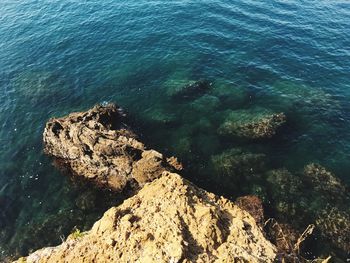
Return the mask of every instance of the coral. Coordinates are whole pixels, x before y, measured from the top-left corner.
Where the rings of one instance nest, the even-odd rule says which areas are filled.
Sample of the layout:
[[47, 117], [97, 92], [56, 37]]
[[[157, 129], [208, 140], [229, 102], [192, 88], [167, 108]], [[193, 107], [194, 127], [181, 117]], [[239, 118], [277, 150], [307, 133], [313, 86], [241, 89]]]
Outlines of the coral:
[[276, 248], [266, 239], [252, 216], [225, 198], [221, 198], [196, 187], [176, 174], [172, 174], [165, 172], [163, 176], [144, 186], [137, 195], [127, 200], [120, 206], [109, 209], [100, 220], [95, 223], [92, 229], [77, 239], [69, 239], [57, 247], [44, 248], [33, 253], [26, 258], [27, 262], [159, 262], [273, 262], [276, 255]]
[[258, 109], [241, 110], [231, 111], [231, 112], [224, 121], [224, 123], [219, 127], [218, 132], [221, 135], [232, 135], [252, 139], [256, 139], [271, 138], [276, 134], [278, 129], [286, 122], [286, 116], [282, 113], [274, 113], [272, 114], [258, 108]]

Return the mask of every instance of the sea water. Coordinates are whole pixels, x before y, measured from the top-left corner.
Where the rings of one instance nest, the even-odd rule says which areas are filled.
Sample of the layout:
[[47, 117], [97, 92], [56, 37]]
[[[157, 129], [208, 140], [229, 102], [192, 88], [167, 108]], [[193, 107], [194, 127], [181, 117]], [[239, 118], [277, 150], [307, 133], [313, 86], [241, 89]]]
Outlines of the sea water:
[[[149, 146], [165, 154], [179, 157], [185, 167], [184, 176], [203, 188], [232, 199], [244, 194], [257, 194], [274, 217], [284, 218], [273, 206], [275, 184], [269, 184], [269, 171], [284, 168], [299, 179], [306, 164], [317, 163], [325, 167], [346, 184], [350, 181], [350, 1], [297, 1], [293, 0], [245, 1], [135, 1], [29, 0], [15, 1], [5, 0], [0, 3], [0, 255], [3, 260], [25, 254], [40, 247], [59, 244], [75, 227], [87, 231], [108, 207], [119, 204], [123, 197], [76, 181], [58, 171], [52, 164], [52, 160], [43, 154], [42, 134], [45, 123], [49, 118], [87, 109], [98, 103], [114, 102], [123, 107], [134, 121], [134, 127]], [[218, 129], [229, 115], [248, 116], [252, 114], [285, 112], [288, 122], [273, 138], [266, 140], [252, 140], [220, 135]], [[196, 94], [191, 98], [173, 98], [174, 91], [196, 80], [207, 80], [212, 88], [204, 94]], [[240, 169], [236, 174], [229, 169], [224, 171], [226, 156], [237, 156]], [[314, 256], [337, 252], [332, 248], [318, 248], [311, 252]], [[303, 193], [299, 193], [284, 202], [303, 203]], [[314, 218], [310, 217], [304, 224], [312, 223]], [[259, 177], [248, 171], [254, 168]]]

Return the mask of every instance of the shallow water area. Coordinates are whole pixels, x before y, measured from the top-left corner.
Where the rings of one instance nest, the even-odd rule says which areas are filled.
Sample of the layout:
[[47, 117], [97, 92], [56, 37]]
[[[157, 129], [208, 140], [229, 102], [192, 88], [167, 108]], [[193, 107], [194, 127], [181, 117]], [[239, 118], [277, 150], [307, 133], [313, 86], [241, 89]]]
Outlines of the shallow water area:
[[[341, 198], [335, 200], [316, 187], [312, 192], [305, 183], [305, 166], [311, 163], [320, 164], [342, 181], [342, 185], [350, 185], [350, 155], [350, 3], [343, 1], [300, 2], [296, 1], [172, 1], [167, 3], [160, 1], [43, 1], [25, 0], [21, 1], [4, 1], [0, 6], [0, 261], [44, 246], [57, 244], [76, 227], [83, 230], [89, 229], [108, 207], [119, 203], [123, 196], [115, 195], [72, 180], [55, 169], [51, 159], [42, 154], [42, 134], [45, 123], [49, 118], [92, 107], [95, 103], [116, 102], [127, 111], [142, 139], [152, 147], [166, 154], [178, 156], [185, 165], [185, 176], [202, 188], [233, 199], [244, 194], [255, 194], [262, 198], [269, 214], [287, 222], [297, 217], [296, 228], [302, 229], [319, 218], [318, 211], [327, 211], [327, 203], [350, 215], [348, 187]], [[271, 138], [250, 138], [246, 136], [246, 122], [282, 112], [286, 115], [286, 121]], [[327, 240], [327, 245], [311, 248], [309, 258], [331, 254], [341, 262], [350, 256]], [[182, 90], [197, 81], [203, 81], [204, 87], [187, 92]], [[219, 132], [225, 121], [235, 121], [229, 133]]]

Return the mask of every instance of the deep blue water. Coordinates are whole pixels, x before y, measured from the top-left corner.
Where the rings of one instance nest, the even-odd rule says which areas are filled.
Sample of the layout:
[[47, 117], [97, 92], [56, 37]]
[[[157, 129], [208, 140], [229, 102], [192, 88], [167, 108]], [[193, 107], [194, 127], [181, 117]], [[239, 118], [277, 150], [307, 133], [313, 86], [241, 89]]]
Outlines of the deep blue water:
[[[296, 173], [310, 162], [320, 163], [346, 183], [350, 181], [350, 1], [296, 1], [288, 0], [252, 1], [133, 1], [33, 0], [11, 1], [4, 0], [0, 4], [0, 196], [1, 205], [0, 218], [0, 257], [22, 254], [41, 246], [58, 244], [76, 226], [86, 230], [110, 206], [122, 198], [72, 181], [58, 172], [51, 164], [51, 160], [42, 153], [42, 131], [48, 118], [90, 108], [95, 104], [107, 101], [115, 102], [125, 108], [136, 122], [146, 142], [160, 151], [178, 156], [187, 166], [186, 176], [199, 185], [218, 194], [223, 194], [233, 199], [241, 194], [257, 193], [251, 188], [239, 189], [222, 184], [207, 166], [213, 155], [217, 155], [230, 148], [239, 147], [249, 151], [268, 155], [268, 169], [283, 167]], [[252, 107], [264, 108], [274, 112], [286, 112], [289, 125], [277, 138], [266, 142], [245, 141], [221, 137], [216, 131], [227, 111], [246, 110]], [[168, 97], [170, 89], [198, 79], [206, 79], [222, 90], [220, 96], [214, 92], [202, 100], [175, 102]], [[163, 120], [175, 122], [172, 126], [161, 125]], [[255, 184], [264, 191], [264, 181]], [[268, 206], [270, 197], [263, 195]]]

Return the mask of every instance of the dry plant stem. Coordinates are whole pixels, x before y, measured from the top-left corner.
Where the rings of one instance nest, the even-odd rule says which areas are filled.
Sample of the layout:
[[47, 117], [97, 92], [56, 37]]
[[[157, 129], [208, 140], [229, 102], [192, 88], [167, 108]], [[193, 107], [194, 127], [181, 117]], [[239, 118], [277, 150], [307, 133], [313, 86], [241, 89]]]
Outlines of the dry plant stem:
[[312, 234], [315, 227], [315, 225], [311, 224], [304, 230], [304, 231], [298, 239], [295, 245], [294, 246], [293, 251], [295, 251], [298, 255], [300, 252], [300, 246], [303, 241], [309, 236]]

